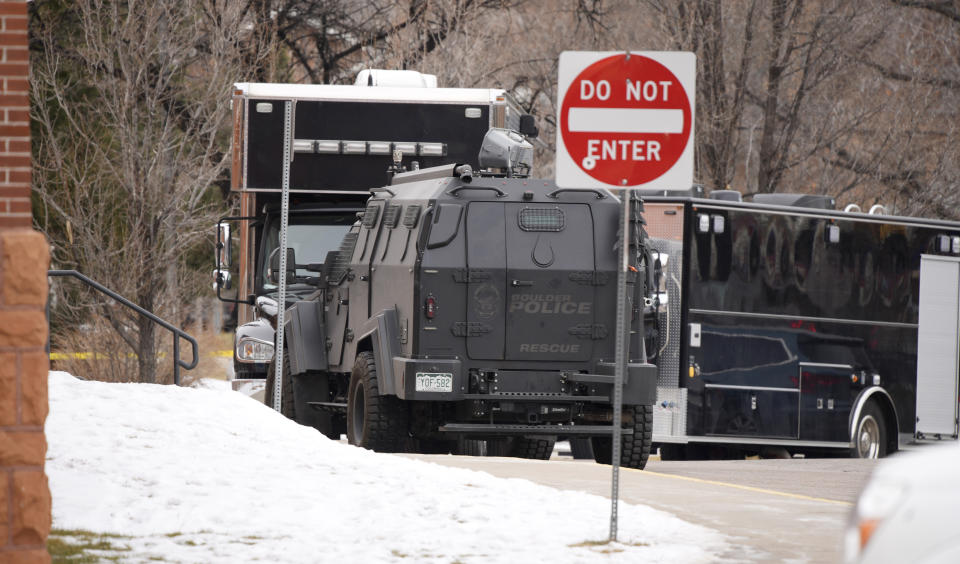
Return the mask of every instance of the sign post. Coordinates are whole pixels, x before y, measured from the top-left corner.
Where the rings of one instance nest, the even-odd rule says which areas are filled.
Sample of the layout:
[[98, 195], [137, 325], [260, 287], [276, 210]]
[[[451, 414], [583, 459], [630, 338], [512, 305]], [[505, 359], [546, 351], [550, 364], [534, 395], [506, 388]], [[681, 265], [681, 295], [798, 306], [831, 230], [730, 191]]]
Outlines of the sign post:
[[294, 119], [295, 101], [286, 101], [284, 105], [284, 127], [282, 177], [281, 220], [279, 235], [279, 267], [277, 325], [275, 344], [273, 396], [273, 408], [282, 414], [284, 336], [286, 296], [287, 266], [287, 236], [289, 213], [290, 165], [293, 159]]
[[597, 188], [620, 189], [623, 209], [619, 242], [621, 254], [618, 266], [615, 371], [613, 407], [610, 541], [616, 541], [622, 425], [622, 390], [629, 357], [629, 303], [626, 290], [630, 242], [630, 190], [651, 193], [674, 189], [687, 189], [693, 184], [693, 150], [696, 59], [694, 53], [682, 52], [565, 52], [560, 55], [558, 78], [558, 105], [556, 151], [556, 184], [563, 188]]

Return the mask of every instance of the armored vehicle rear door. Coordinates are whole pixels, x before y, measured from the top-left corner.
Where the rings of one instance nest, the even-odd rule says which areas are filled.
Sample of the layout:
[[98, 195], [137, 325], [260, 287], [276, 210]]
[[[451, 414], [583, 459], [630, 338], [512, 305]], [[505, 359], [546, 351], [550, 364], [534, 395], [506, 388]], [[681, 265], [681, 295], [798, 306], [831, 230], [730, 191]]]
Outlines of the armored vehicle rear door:
[[593, 339], [602, 337], [604, 330], [594, 323], [594, 230], [590, 207], [584, 204], [536, 204], [473, 202], [467, 209], [467, 271], [469, 275], [467, 303], [467, 350], [470, 357], [476, 359], [579, 361], [591, 359]]

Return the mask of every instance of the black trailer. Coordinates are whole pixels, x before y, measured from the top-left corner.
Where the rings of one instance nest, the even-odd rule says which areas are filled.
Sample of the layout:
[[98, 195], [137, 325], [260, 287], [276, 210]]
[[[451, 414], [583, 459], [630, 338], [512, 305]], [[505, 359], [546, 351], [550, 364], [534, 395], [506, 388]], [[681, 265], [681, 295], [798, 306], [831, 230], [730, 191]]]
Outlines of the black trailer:
[[[790, 452], [848, 453], [860, 457], [881, 457], [898, 449], [901, 443], [918, 439], [957, 438], [957, 266], [960, 259], [960, 223], [835, 211], [830, 198], [778, 196], [770, 204], [680, 197], [647, 198], [646, 211], [651, 243], [660, 260], [654, 329], [647, 349], [659, 368], [657, 402], [654, 409], [654, 438], [665, 458], [708, 457], [783, 446]], [[918, 333], [945, 315], [954, 320], [943, 345], [923, 357], [918, 352]]]

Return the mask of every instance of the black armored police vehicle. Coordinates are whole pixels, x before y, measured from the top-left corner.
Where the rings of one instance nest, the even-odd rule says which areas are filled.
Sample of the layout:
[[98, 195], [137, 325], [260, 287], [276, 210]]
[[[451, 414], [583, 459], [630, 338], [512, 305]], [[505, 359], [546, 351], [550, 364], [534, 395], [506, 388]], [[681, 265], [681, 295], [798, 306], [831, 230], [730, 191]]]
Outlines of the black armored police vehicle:
[[[483, 173], [455, 164], [397, 173], [389, 185], [374, 190], [356, 224], [321, 264], [300, 264], [294, 251], [287, 250], [287, 281], [314, 284], [317, 291], [286, 310], [281, 404], [286, 414], [335, 438], [345, 431], [350, 443], [378, 451], [473, 452], [483, 443], [490, 454], [549, 459], [556, 438], [590, 438], [596, 461], [610, 463], [612, 439], [619, 201], [608, 192], [558, 189], [552, 182], [517, 175], [529, 170], [530, 145], [509, 130], [488, 131], [479, 160]], [[638, 360], [628, 362], [623, 391], [622, 465], [642, 469], [650, 452], [657, 369], [642, 358], [642, 289], [646, 286], [640, 227], [637, 223], [630, 285], [635, 332], [631, 349]], [[304, 269], [312, 276], [297, 276]]]

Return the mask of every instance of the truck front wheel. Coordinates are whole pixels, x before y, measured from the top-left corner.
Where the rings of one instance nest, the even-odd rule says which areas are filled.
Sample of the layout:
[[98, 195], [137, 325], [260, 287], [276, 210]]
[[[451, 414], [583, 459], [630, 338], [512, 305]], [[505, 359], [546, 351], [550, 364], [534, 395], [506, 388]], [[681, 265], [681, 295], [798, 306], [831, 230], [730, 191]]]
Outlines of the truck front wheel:
[[371, 352], [363, 351], [358, 354], [352, 373], [349, 386], [347, 412], [347, 436], [350, 444], [379, 452], [403, 452], [408, 441], [408, 416], [403, 402], [399, 398], [379, 395], [375, 358]]
[[[625, 467], [640, 469], [644, 469], [650, 454], [652, 443], [652, 405], [647, 405], [623, 406], [624, 414], [628, 417], [632, 416], [632, 434], [623, 434], [621, 441], [621, 455], [620, 464]], [[602, 464], [612, 464], [612, 437], [593, 437], [591, 441], [595, 460]]]

